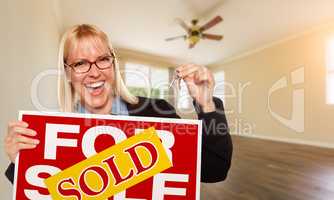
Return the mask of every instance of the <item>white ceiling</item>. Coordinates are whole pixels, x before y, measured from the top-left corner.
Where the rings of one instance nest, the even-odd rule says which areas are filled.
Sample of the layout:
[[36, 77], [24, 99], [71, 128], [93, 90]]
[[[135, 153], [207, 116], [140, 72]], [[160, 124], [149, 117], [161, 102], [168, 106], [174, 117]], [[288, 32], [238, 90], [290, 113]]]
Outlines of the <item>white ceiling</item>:
[[[218, 0], [121, 0], [59, 0], [59, 9], [57, 15], [61, 17], [61, 22], [65, 28], [80, 23], [90, 23], [96, 25], [109, 34], [112, 42], [115, 46], [169, 58], [208, 65], [216, 63], [266, 45], [292, 35], [306, 30], [324, 23], [330, 23], [334, 18], [334, 0]], [[188, 49], [184, 40], [165, 42], [165, 38], [184, 34], [184, 30], [173, 20], [178, 17], [188, 21], [194, 18], [200, 18], [200, 25], [217, 15], [221, 15], [225, 21], [206, 32], [210, 33], [223, 34], [225, 38], [220, 42], [206, 40], [202, 41], [193, 49]]]

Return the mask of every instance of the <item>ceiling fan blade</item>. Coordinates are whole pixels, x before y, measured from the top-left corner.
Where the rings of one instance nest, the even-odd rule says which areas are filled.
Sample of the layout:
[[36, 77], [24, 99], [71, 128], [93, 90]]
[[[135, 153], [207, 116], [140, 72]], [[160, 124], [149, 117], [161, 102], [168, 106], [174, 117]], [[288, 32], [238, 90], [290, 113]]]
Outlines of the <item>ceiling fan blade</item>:
[[182, 38], [185, 39], [186, 39], [186, 35], [181, 35], [183, 36], [178, 36], [167, 38], [166, 37], [165, 41], [170, 41]]
[[179, 18], [177, 18], [175, 19], [178, 24], [185, 30], [186, 30], [186, 31], [188, 34], [191, 30], [189, 26], [181, 19]]
[[219, 40], [218, 41], [223, 39], [223, 36], [221, 35], [209, 34], [203, 33], [202, 36], [203, 40], [204, 39]]
[[201, 27], [200, 30], [201, 32], [209, 29], [219, 23], [223, 20], [221, 16], [217, 16], [211, 20]]

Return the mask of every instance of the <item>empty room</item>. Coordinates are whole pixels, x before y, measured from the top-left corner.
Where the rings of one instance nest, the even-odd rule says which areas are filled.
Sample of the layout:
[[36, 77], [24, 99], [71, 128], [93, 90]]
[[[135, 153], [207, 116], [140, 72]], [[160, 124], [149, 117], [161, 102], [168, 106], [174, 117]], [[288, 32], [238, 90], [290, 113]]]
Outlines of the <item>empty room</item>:
[[329, 200], [334, 199], [334, 1], [286, 0], [172, 0], [168, 1], [156, 0], [131, 1], [103, 0], [90, 1], [86, 0], [1, 0], [1, 76], [2, 90], [0, 124], [2, 138], [0, 192], [3, 199], [51, 199], [180, 200]]

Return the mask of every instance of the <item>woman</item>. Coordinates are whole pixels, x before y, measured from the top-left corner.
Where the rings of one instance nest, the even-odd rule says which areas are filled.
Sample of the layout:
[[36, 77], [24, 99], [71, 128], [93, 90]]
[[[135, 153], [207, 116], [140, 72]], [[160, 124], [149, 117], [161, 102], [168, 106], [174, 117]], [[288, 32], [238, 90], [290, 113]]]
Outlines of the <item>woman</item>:
[[[174, 108], [164, 100], [160, 99], [153, 99], [134, 96], [127, 90], [121, 77], [119, 66], [115, 52], [108, 40], [107, 35], [95, 26], [83, 24], [75, 26], [66, 32], [63, 37], [61, 42], [59, 54], [59, 70], [58, 89], [59, 103], [63, 112], [85, 112], [97, 114], [115, 114], [136, 116], [180, 118], [176, 113]], [[202, 167], [201, 182], [217, 182], [225, 179], [231, 164], [232, 150], [232, 144], [228, 129], [222, 101], [213, 97], [214, 81], [212, 73], [206, 68], [201, 66], [191, 64], [187, 64], [176, 68], [177, 75], [184, 80], [193, 99], [193, 103], [199, 118], [203, 120], [202, 157]], [[6, 171], [6, 175], [10, 181], [13, 181], [14, 171], [14, 163], [18, 152], [23, 149], [28, 149], [35, 148], [39, 141], [31, 137], [37, 135], [35, 131], [27, 128], [28, 124], [22, 121], [8, 123], [8, 133], [5, 139], [5, 149], [7, 154], [12, 162]]]

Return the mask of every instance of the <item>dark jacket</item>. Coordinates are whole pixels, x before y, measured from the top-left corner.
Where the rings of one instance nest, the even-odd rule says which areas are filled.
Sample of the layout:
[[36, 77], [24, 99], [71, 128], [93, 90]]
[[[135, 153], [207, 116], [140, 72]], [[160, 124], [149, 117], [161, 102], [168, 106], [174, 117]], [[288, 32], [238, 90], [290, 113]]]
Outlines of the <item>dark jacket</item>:
[[[201, 182], [216, 182], [225, 180], [231, 165], [232, 151], [232, 142], [230, 137], [226, 118], [224, 112], [223, 102], [214, 96], [214, 102], [216, 107], [216, 111], [207, 113], [203, 113], [199, 105], [194, 102], [193, 103], [199, 119], [203, 121], [202, 142]], [[130, 104], [127, 104], [128, 111], [130, 116], [160, 117], [171, 118], [180, 118], [176, 113], [174, 107], [166, 101], [162, 99], [154, 99], [142, 97], [139, 97], [139, 103], [134, 105]], [[12, 162], [7, 169], [5, 174], [10, 181], [13, 182], [14, 176], [14, 171], [15, 167]]]

